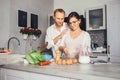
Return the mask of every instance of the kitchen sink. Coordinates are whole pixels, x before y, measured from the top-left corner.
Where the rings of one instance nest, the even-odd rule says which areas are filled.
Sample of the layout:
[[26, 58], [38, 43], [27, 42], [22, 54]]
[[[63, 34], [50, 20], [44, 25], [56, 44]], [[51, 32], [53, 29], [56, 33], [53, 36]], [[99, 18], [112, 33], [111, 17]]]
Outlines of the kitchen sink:
[[0, 55], [0, 65], [10, 64], [15, 63], [21, 61], [25, 60], [24, 59], [25, 55], [17, 54], [4, 54]]

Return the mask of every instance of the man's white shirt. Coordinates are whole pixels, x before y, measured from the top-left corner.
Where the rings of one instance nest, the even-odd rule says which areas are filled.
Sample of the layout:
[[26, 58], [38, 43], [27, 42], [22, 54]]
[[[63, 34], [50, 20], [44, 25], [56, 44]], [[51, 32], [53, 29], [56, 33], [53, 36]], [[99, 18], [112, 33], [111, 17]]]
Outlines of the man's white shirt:
[[52, 48], [53, 55], [54, 59], [56, 57], [55, 50], [57, 50], [61, 43], [62, 39], [62, 38], [55, 44], [54, 45], [53, 39], [59, 35], [60, 35], [63, 30], [68, 29], [69, 29], [68, 25], [65, 23], [63, 23], [63, 26], [62, 26], [60, 31], [57, 30], [55, 24], [54, 24], [49, 27], [48, 28], [46, 32], [46, 35], [45, 42], [48, 42], [47, 50], [48, 49]]

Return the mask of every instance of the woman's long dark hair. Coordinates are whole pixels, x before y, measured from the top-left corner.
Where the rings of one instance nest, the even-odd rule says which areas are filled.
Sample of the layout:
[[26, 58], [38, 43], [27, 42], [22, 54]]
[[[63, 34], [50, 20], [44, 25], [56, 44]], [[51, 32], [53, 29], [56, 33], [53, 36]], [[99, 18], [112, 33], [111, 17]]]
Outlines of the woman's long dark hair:
[[80, 18], [81, 20], [80, 27], [82, 30], [86, 30], [86, 22], [84, 17], [82, 16], [84, 15], [80, 15], [76, 12], [72, 12], [68, 15], [67, 20], [68, 25], [69, 24], [70, 18], [74, 17], [79, 20]]
[[79, 14], [76, 12], [71, 12], [68, 16], [67, 22], [69, 25], [69, 22], [70, 18], [74, 17], [79, 20], [80, 18]]

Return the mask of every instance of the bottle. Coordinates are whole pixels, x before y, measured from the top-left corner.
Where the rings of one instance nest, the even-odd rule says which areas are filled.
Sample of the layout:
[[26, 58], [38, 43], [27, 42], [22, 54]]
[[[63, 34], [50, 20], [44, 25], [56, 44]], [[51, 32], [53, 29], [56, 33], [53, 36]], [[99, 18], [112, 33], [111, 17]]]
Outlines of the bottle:
[[59, 59], [60, 61], [60, 50], [57, 50], [55, 51], [56, 55], [56, 64]]

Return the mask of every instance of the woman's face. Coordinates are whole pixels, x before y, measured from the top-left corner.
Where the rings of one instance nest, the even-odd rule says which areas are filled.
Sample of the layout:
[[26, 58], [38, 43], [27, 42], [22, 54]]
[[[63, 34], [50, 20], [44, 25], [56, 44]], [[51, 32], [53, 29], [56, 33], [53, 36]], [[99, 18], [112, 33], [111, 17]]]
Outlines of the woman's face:
[[79, 20], [75, 17], [71, 17], [69, 21], [69, 25], [72, 30], [76, 30], [80, 28], [79, 27], [81, 20], [79, 18]]

